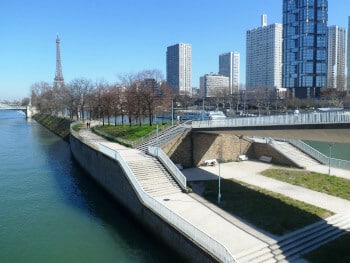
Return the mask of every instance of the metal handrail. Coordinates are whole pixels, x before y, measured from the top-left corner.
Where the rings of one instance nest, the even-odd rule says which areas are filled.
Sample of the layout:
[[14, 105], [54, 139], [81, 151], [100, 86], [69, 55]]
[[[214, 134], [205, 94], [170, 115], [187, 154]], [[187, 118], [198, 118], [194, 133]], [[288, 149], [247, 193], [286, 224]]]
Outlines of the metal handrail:
[[331, 167], [343, 169], [350, 170], [350, 161], [333, 158], [328, 158], [330, 157], [320, 152], [304, 142], [300, 140], [292, 139], [287, 139], [287, 141], [304, 152], [308, 154], [323, 164], [328, 165], [330, 164]]
[[338, 112], [310, 113], [304, 113], [296, 115], [292, 114], [286, 115], [275, 115], [254, 117], [240, 118], [231, 118], [216, 120], [192, 121], [192, 128], [204, 128], [227, 127], [235, 127], [258, 126], [288, 125], [322, 124], [343, 123], [350, 123], [350, 111], [336, 111]]
[[186, 190], [187, 185], [186, 182], [186, 178], [183, 174], [178, 168], [169, 158], [162, 150], [161, 148], [157, 147], [150, 147], [152, 146], [148, 147], [148, 152], [152, 155], [158, 158], [163, 165], [165, 166], [172, 176], [179, 184], [183, 190]]
[[218, 241], [202, 231], [192, 224], [173, 211], [169, 209], [158, 201], [146, 193], [142, 188], [136, 179], [134, 174], [127, 164], [123, 157], [116, 151], [106, 146], [99, 143], [99, 148], [101, 152], [110, 157], [118, 161], [122, 167], [125, 173], [132, 185], [141, 202], [147, 207], [164, 219], [170, 224], [179, 230], [185, 235], [189, 236], [192, 240], [222, 262], [227, 262], [232, 263], [237, 261], [226, 247]]

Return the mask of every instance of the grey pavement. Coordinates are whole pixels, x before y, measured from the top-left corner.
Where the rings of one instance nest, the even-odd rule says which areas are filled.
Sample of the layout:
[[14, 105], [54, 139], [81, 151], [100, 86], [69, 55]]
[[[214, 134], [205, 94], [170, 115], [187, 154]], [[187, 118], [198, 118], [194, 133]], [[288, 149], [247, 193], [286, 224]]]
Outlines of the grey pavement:
[[[173, 194], [165, 194], [156, 198], [159, 202], [202, 231], [221, 243], [234, 255], [250, 250], [254, 247], [265, 247], [279, 239], [271, 234], [265, 233], [246, 222], [229, 214], [195, 194], [177, 193]], [[327, 209], [336, 213], [350, 213], [350, 202], [345, 200], [296, 186], [285, 183], [269, 178], [260, 175], [261, 171], [273, 167], [273, 165], [254, 161], [245, 161], [220, 164], [220, 176], [223, 178], [232, 178], [276, 192], [289, 196], [292, 198], [306, 202]], [[126, 158], [130, 160], [144, 158], [142, 152], [138, 150], [125, 147], [116, 143], [110, 142], [92, 133], [89, 129], [83, 128], [79, 133], [83, 140], [98, 150], [98, 144], [100, 143], [113, 149], [119, 152]], [[186, 169], [182, 170], [188, 181], [199, 180], [214, 180], [218, 178], [219, 170], [219, 165], [212, 167], [202, 167]]]
[[[217, 207], [210, 204], [205, 200], [198, 196], [184, 193], [176, 193], [174, 194], [165, 194], [161, 196], [157, 196], [156, 200], [197, 228], [222, 244], [234, 255], [250, 249], [253, 247], [266, 246], [275, 241], [274, 236], [260, 232], [253, 227], [241, 221]], [[132, 160], [146, 158], [142, 152], [138, 150], [125, 147], [116, 143], [110, 142], [99, 136], [93, 133], [88, 129], [84, 127], [78, 132], [85, 143], [86, 143], [98, 150], [98, 144], [102, 144], [117, 151], [127, 159]]]

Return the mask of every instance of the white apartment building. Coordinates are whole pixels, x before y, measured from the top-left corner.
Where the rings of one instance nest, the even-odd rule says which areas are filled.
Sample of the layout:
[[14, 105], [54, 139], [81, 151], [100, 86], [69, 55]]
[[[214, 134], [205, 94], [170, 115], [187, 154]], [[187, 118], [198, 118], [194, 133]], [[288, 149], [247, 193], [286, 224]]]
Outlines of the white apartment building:
[[228, 95], [230, 90], [229, 87], [229, 77], [224, 76], [219, 74], [207, 74], [201, 77], [200, 78], [200, 90], [203, 97], [215, 97], [224, 95]]
[[328, 57], [327, 80], [327, 87], [345, 91], [346, 89], [346, 68], [347, 60], [346, 62], [347, 54], [347, 29], [336, 26], [330, 26], [328, 29]]
[[219, 74], [223, 75], [224, 76], [229, 77], [229, 82], [230, 94], [232, 94], [239, 91], [240, 87], [240, 53], [238, 52], [227, 52], [229, 53], [221, 54], [219, 57]]
[[262, 14], [262, 22], [260, 27], [253, 29], [247, 31], [246, 38], [246, 89], [262, 87], [278, 89], [282, 88], [282, 28], [283, 28], [282, 24], [275, 24], [267, 25], [267, 16]]
[[167, 82], [171, 87], [174, 94], [176, 94], [192, 96], [192, 45], [190, 44], [180, 43], [175, 45], [167, 47], [166, 58], [166, 62]]

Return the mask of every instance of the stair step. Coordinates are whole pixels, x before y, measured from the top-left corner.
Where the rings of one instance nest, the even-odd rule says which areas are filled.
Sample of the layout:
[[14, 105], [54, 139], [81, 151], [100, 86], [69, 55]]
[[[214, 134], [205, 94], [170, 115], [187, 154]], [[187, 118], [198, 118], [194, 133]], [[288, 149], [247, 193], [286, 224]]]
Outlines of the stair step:
[[271, 251], [267, 246], [263, 246], [265, 247], [259, 248], [256, 250], [251, 251], [247, 254], [239, 257], [236, 256], [238, 262], [242, 262], [242, 263], [246, 262], [250, 262], [254, 259], [259, 258], [266, 254], [267, 253], [271, 253]]

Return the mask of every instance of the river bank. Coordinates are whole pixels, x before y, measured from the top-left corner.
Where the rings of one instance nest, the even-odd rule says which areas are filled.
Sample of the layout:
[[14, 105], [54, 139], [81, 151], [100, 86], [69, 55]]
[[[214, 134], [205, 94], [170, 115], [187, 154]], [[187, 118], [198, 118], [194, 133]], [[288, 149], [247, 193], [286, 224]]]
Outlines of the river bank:
[[69, 141], [70, 128], [70, 124], [73, 122], [71, 120], [53, 116], [52, 115], [44, 114], [35, 114], [32, 118], [36, 121], [55, 134], [62, 138], [66, 141]]

